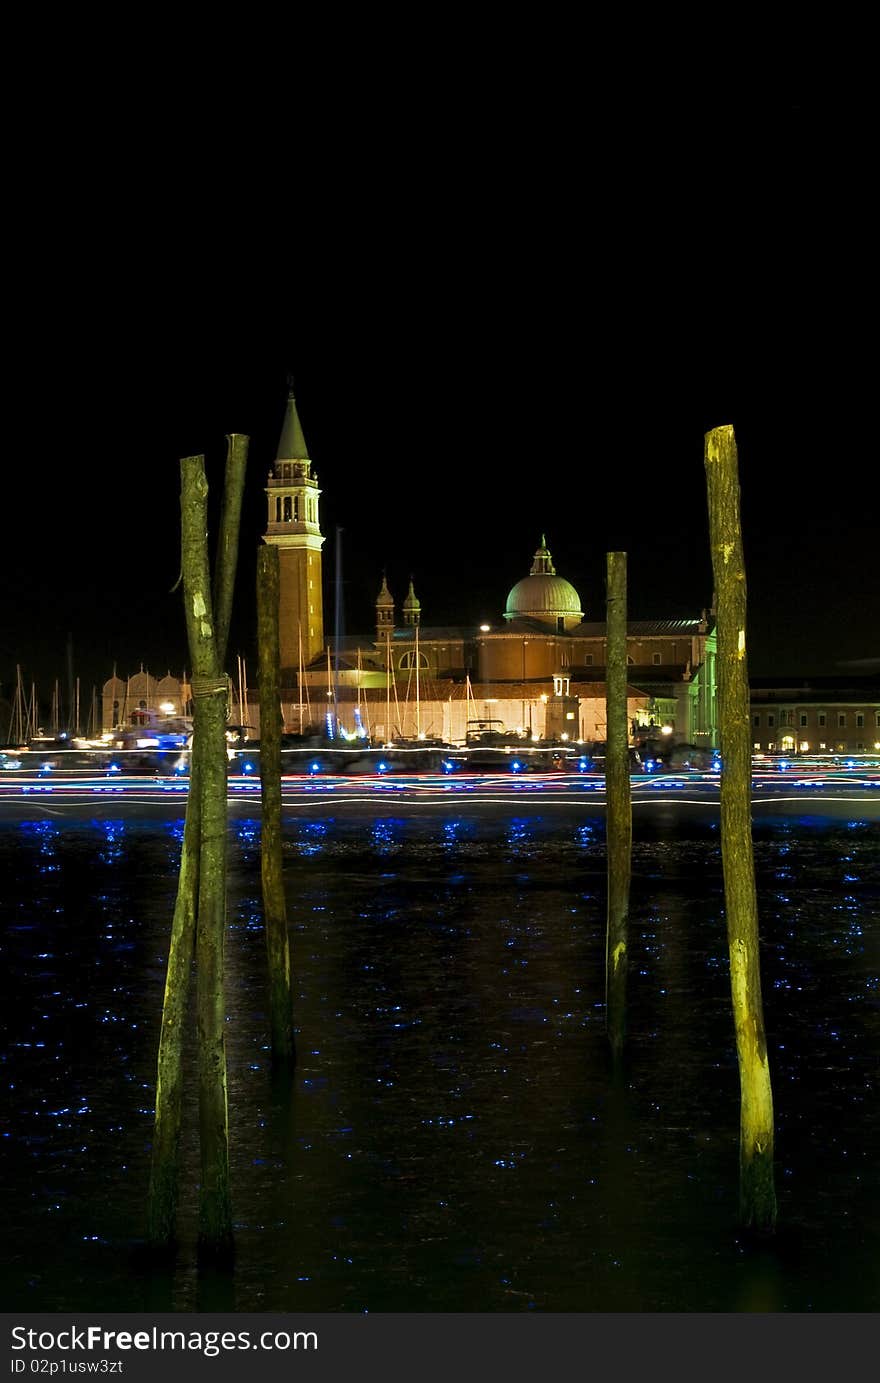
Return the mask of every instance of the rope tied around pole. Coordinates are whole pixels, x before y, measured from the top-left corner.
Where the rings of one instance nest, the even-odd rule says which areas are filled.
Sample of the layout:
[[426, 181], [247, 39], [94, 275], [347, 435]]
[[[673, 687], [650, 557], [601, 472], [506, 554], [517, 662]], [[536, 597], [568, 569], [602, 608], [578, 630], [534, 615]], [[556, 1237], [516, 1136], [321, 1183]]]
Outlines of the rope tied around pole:
[[190, 682], [193, 700], [198, 700], [221, 695], [226, 696], [228, 692], [228, 681], [225, 676], [221, 679], [216, 676], [201, 676], [193, 675]]

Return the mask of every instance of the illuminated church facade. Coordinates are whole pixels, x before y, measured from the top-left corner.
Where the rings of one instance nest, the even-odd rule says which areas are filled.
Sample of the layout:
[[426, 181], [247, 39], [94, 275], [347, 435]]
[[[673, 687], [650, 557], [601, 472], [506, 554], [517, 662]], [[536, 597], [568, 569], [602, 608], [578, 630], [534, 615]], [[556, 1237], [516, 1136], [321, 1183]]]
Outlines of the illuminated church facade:
[[[280, 572], [279, 620], [285, 729], [290, 732], [339, 726], [348, 734], [367, 732], [377, 742], [424, 737], [461, 742], [474, 721], [501, 722], [505, 732], [533, 740], [552, 739], [593, 742], [605, 740], [605, 623], [587, 618], [576, 590], [557, 570], [543, 535], [527, 571], [511, 587], [498, 625], [437, 627], [425, 622], [413, 582], [399, 605], [382, 574], [375, 600], [375, 627], [367, 633], [335, 639], [324, 630], [319, 489], [291, 391], [276, 459], [266, 484], [267, 520], [263, 541], [278, 547]], [[712, 747], [717, 743], [714, 630], [705, 612], [696, 618], [632, 621], [628, 628], [628, 659], [631, 669], [629, 712], [634, 738], [665, 726], [677, 741]]]

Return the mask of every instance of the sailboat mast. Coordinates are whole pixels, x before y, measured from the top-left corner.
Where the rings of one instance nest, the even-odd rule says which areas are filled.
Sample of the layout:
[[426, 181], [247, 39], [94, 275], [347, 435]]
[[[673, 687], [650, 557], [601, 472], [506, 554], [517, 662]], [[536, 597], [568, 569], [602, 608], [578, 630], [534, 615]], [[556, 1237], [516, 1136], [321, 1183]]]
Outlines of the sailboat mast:
[[16, 687], [8, 737], [10, 742], [21, 744], [23, 740], [23, 723], [22, 704], [23, 700], [22, 689], [22, 682], [20, 665], [16, 664]]
[[417, 739], [421, 737], [420, 714], [420, 694], [419, 671], [419, 628], [417, 622], [415, 628], [415, 681], [416, 703], [416, 733]]
[[386, 709], [385, 732], [386, 743], [391, 739], [390, 706], [391, 672], [391, 661], [390, 630], [386, 630]]
[[335, 601], [335, 625], [334, 630], [335, 652], [335, 672], [333, 690], [334, 733], [338, 729], [339, 723], [338, 700], [338, 687], [340, 663], [340, 650], [343, 620], [342, 557], [342, 527], [336, 526], [336, 535], [335, 569], [336, 580]]
[[66, 729], [70, 732], [75, 733], [73, 721], [74, 709], [74, 684], [73, 661], [73, 634], [69, 632], [67, 636], [67, 644], [66, 648], [67, 658], [68, 702], [68, 718]]
[[331, 709], [333, 694], [330, 646], [328, 642], [327, 649], [327, 700], [328, 704], [326, 729], [328, 734], [328, 738], [333, 738], [333, 731], [335, 724], [335, 717]]
[[301, 622], [298, 622], [298, 681], [299, 703], [299, 732], [301, 737], [303, 733], [303, 661], [302, 638], [302, 627]]

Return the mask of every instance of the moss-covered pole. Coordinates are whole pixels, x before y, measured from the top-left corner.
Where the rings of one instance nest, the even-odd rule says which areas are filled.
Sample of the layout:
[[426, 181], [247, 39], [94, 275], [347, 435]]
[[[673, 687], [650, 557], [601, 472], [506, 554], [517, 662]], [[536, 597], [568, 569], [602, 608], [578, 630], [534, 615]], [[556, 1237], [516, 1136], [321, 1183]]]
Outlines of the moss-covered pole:
[[628, 930], [632, 829], [627, 702], [627, 560], [625, 553], [611, 552], [607, 554], [606, 657], [606, 840], [607, 862], [606, 1003], [606, 1028], [615, 1065], [622, 1057], [626, 1031], [626, 991], [628, 964]]
[[277, 1064], [291, 1063], [295, 1058], [290, 973], [289, 943], [282, 868], [281, 797], [281, 728], [279, 622], [279, 561], [277, 547], [266, 544], [259, 548], [257, 568], [257, 605], [260, 711], [260, 769], [262, 812], [261, 835], [261, 871], [268, 967], [272, 1059]]
[[219, 668], [225, 664], [238, 557], [240, 518], [243, 498], [249, 439], [246, 434], [227, 434], [227, 455], [222, 508], [214, 573], [213, 597], [216, 650]]
[[741, 1090], [740, 1147], [740, 1217], [743, 1225], [764, 1233], [772, 1231], [776, 1220], [773, 1101], [765, 1036], [760, 979], [758, 919], [751, 828], [751, 749], [749, 693], [746, 648], [746, 582], [740, 518], [738, 459], [733, 428], [727, 424], [705, 434], [704, 458], [707, 481], [710, 537], [717, 615], [718, 713], [722, 762], [720, 796], [721, 840], [733, 1007]]
[[156, 1099], [148, 1214], [148, 1239], [155, 1248], [169, 1247], [176, 1239], [176, 1217], [179, 1181], [179, 1151], [182, 1107], [184, 1026], [190, 988], [195, 937], [200, 853], [200, 816], [197, 760], [194, 747], [191, 754], [190, 775], [177, 895], [171, 930], [157, 1068]]
[[232, 1226], [228, 1164], [228, 1121], [225, 1042], [224, 965], [227, 812], [226, 739], [227, 680], [217, 657], [207, 544], [207, 484], [202, 456], [181, 460], [182, 570], [187, 629], [193, 670], [194, 743], [199, 760], [201, 821], [198, 913], [196, 933], [201, 1175], [199, 1207], [199, 1238], [202, 1249], [220, 1255], [232, 1248]]

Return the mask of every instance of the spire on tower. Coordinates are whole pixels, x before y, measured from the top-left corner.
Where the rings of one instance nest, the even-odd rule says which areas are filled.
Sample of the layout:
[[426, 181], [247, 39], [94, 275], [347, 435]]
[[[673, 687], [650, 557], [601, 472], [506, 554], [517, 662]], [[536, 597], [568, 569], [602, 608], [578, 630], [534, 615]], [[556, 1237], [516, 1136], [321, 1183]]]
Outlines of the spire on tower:
[[420, 621], [420, 603], [415, 593], [414, 588], [413, 579], [410, 578], [408, 593], [403, 603], [404, 621], [407, 625], [417, 625]]
[[394, 601], [387, 584], [387, 575], [383, 569], [382, 578], [382, 584], [375, 603], [378, 606], [389, 606], [393, 607]]
[[284, 422], [276, 456], [276, 460], [308, 459], [308, 452], [296, 406], [292, 376], [288, 376], [288, 398]]
[[388, 587], [386, 573], [383, 569], [381, 588], [375, 601], [377, 633], [381, 634], [393, 630], [394, 620], [394, 599]]

